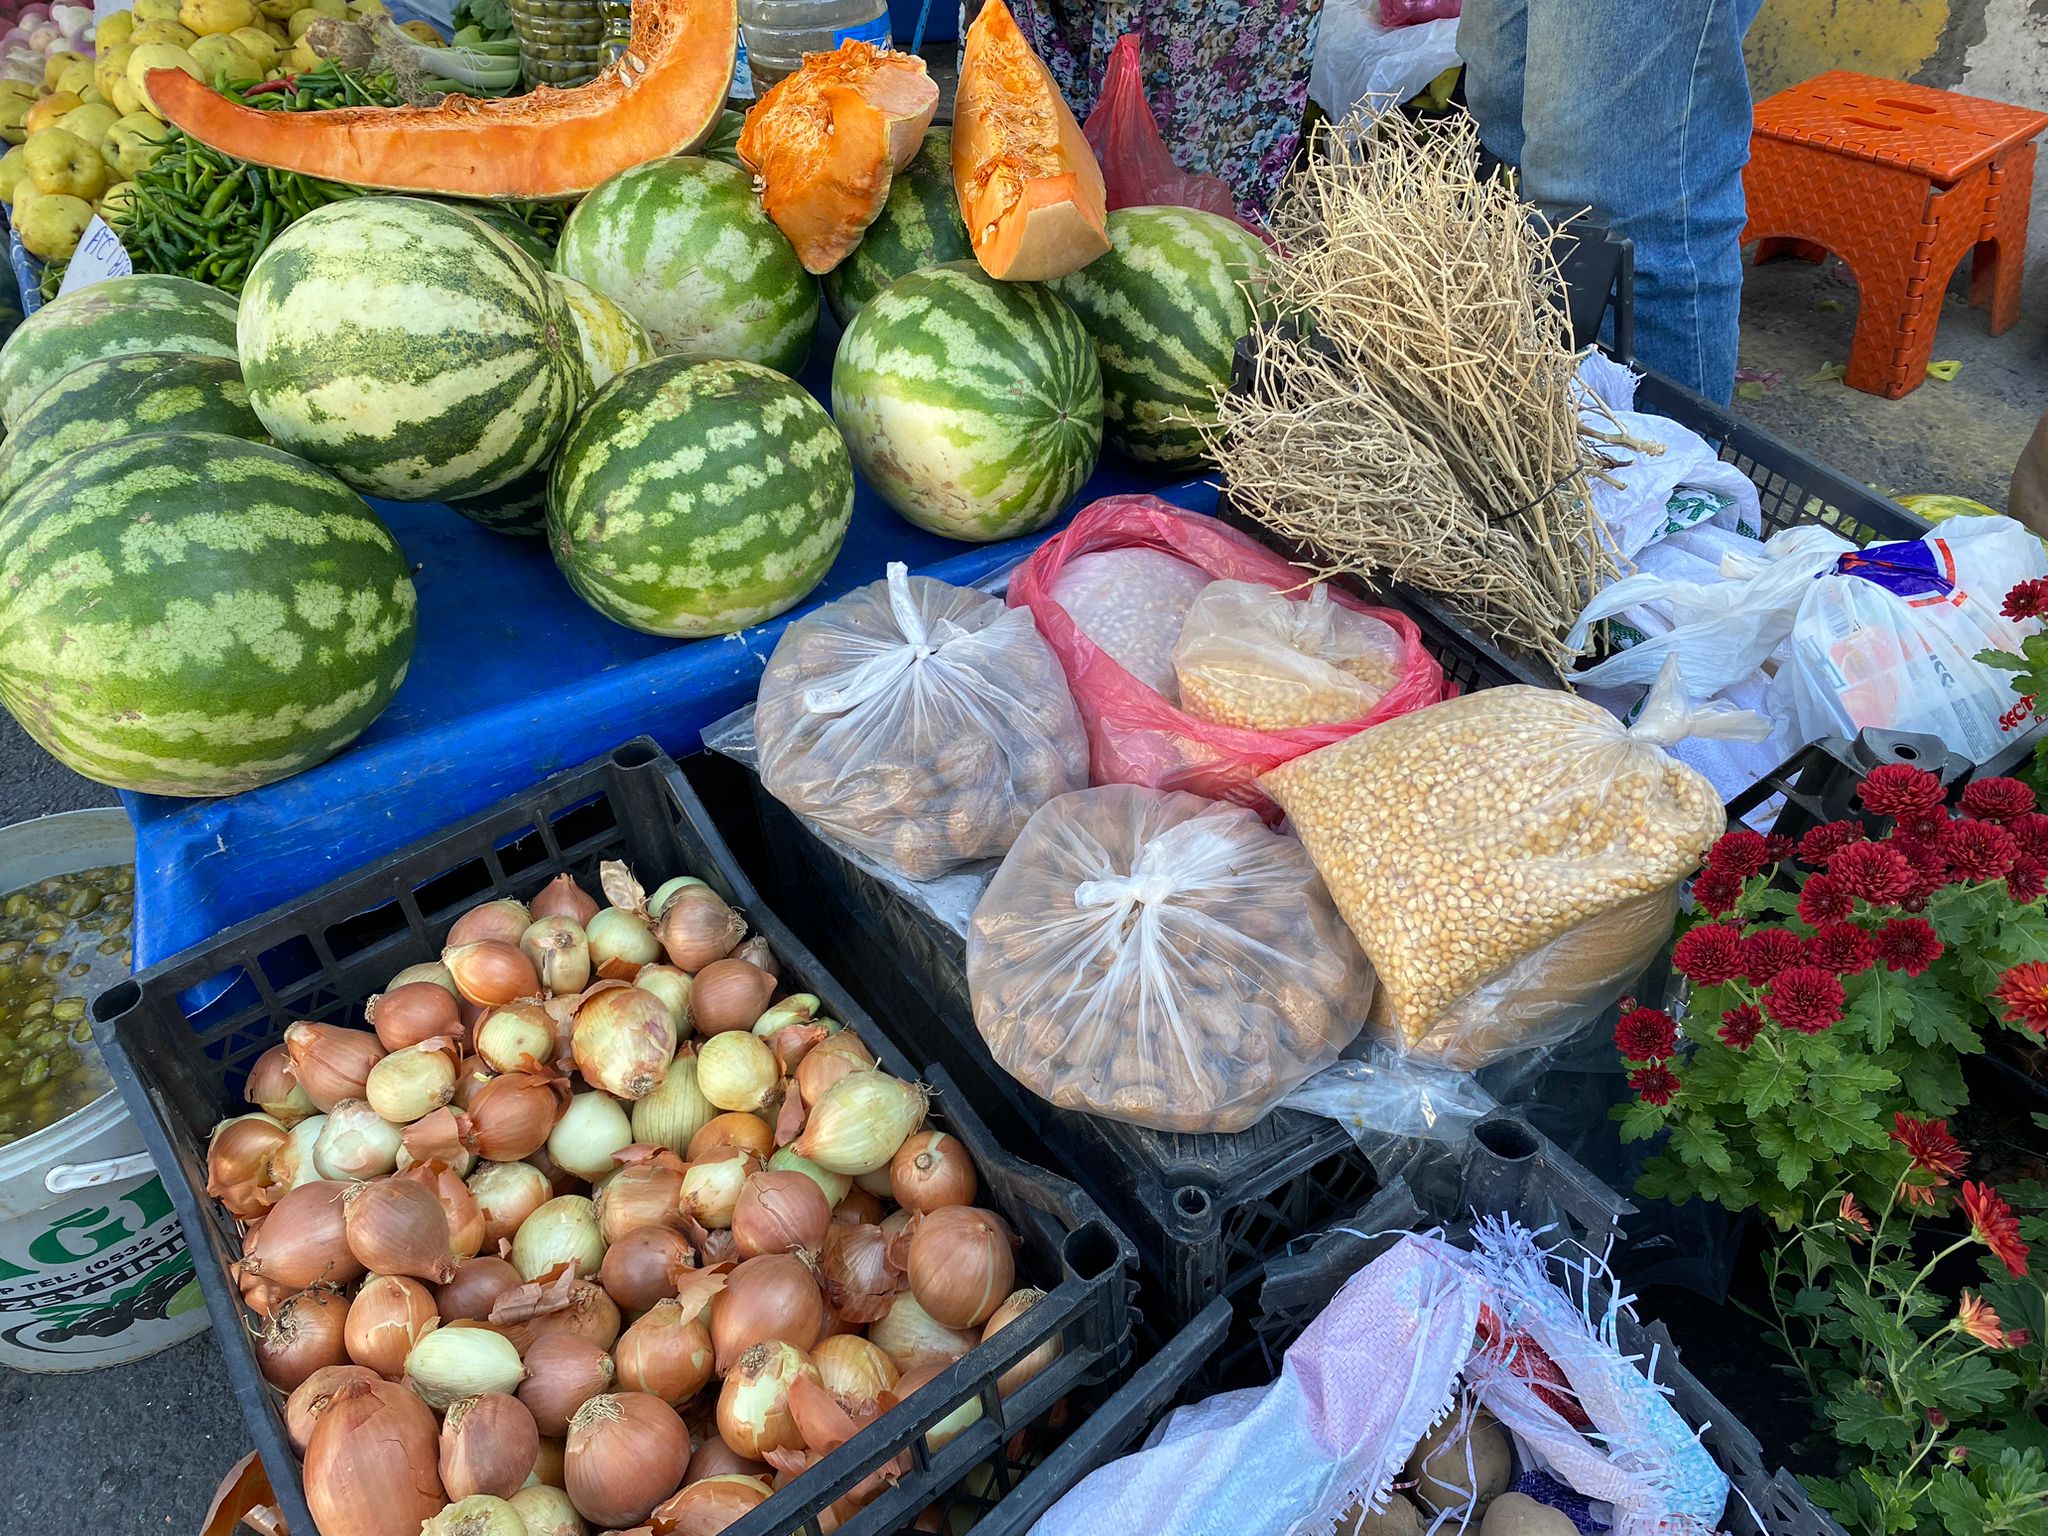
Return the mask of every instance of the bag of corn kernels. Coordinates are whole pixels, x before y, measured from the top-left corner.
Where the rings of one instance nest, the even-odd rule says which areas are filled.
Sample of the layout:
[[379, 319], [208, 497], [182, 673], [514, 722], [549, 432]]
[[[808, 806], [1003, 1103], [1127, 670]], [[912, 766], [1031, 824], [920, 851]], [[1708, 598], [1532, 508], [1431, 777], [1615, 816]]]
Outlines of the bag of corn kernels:
[[1305, 595], [1234, 581], [1211, 582], [1191, 606], [1172, 656], [1182, 708], [1204, 720], [1268, 731], [1339, 722], [1369, 715], [1397, 679], [1405, 656], [1401, 637], [1382, 620], [1334, 601], [1326, 584], [1316, 583]]

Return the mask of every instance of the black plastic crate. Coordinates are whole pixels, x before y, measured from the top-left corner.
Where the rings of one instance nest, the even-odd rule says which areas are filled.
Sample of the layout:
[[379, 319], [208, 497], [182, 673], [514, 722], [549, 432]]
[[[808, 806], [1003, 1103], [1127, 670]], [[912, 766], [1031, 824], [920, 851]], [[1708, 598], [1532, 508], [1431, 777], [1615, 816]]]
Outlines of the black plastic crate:
[[[1006, 1152], [941, 1068], [921, 1072], [902, 1048], [903, 1032], [878, 1026], [757, 896], [679, 770], [644, 737], [164, 962], [101, 994], [93, 1008], [104, 1055], [178, 1209], [230, 1377], [288, 1525], [303, 1536], [315, 1534], [281, 1416], [281, 1397], [262, 1380], [229, 1266], [240, 1251], [234, 1223], [205, 1195], [207, 1134], [223, 1115], [240, 1112], [239, 1091], [249, 1065], [295, 1019], [357, 1022], [364, 1001], [404, 965], [438, 955], [448, 928], [471, 905], [497, 895], [528, 897], [557, 872], [570, 871], [594, 891], [599, 860], [621, 857], [647, 874], [695, 873], [742, 910], [781, 961], [786, 985], [817, 994], [831, 1014], [856, 1029], [888, 1071], [933, 1084], [932, 1120], [963, 1140], [981, 1172], [984, 1190], [1021, 1236], [1020, 1278], [1048, 1289], [1039, 1306], [731, 1528], [733, 1536], [819, 1536], [819, 1514], [889, 1458], [908, 1450], [912, 1470], [838, 1530], [866, 1536], [902, 1530], [934, 1503], [961, 1525], [1022, 1485], [1061, 1430], [1107, 1394], [1127, 1361], [1132, 1320], [1132, 1247], [1078, 1188]], [[1043, 1373], [1003, 1400], [994, 1387], [1002, 1371], [1057, 1334], [1063, 1351]], [[924, 1433], [961, 1404], [979, 1398], [983, 1417], [939, 1451], [928, 1447]]]

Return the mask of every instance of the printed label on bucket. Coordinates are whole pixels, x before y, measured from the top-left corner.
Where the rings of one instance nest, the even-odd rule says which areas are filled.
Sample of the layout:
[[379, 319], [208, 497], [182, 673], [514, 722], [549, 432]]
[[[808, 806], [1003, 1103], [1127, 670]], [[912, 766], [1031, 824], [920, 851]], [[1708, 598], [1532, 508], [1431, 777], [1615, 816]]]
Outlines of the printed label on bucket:
[[178, 1323], [170, 1337], [165, 1326], [204, 1306], [177, 1220], [159, 1178], [153, 1174], [125, 1190], [94, 1189], [0, 1230], [0, 1362], [32, 1369], [82, 1368], [94, 1363], [89, 1357], [138, 1358], [194, 1330], [190, 1323]]

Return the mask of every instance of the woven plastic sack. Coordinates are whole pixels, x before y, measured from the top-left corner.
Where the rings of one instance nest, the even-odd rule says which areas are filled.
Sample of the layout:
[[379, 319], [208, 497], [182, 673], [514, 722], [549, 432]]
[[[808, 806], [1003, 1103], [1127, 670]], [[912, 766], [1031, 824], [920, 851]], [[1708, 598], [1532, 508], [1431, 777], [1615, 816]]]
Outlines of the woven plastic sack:
[[1062, 796], [1033, 815], [977, 906], [968, 934], [967, 967], [976, 1025], [1000, 1066], [1050, 1103], [1176, 1132], [1237, 1131], [1254, 1123], [1301, 1081], [1336, 1059], [1363, 1026], [1373, 991], [1372, 974], [1299, 842], [1267, 829], [1250, 810], [1133, 786], [1107, 786]]
[[1108, 209], [1161, 204], [1190, 207], [1237, 220], [1235, 200], [1228, 184], [1216, 176], [1185, 172], [1174, 163], [1145, 96], [1141, 63], [1141, 37], [1126, 33], [1112, 47], [1097, 102], [1082, 129], [1102, 168]]
[[1689, 705], [1672, 661], [1661, 674], [1635, 725], [1626, 728], [1603, 708], [1564, 692], [1518, 685], [1483, 690], [1414, 713], [1285, 765], [1260, 781], [1286, 811], [1379, 976], [1382, 997], [1373, 1017], [1391, 1044], [1437, 1064], [1473, 1071], [1513, 1052], [1556, 1044], [1611, 1002], [1651, 959], [1669, 931], [1678, 883], [1695, 869], [1726, 823], [1712, 784], [1664, 750], [1687, 735], [1760, 740], [1770, 723], [1724, 704]]
[[1063, 567], [1051, 588], [1053, 596], [1087, 638], [1138, 680], [1171, 701], [1179, 702], [1174, 657], [1187, 615], [1210, 580], [1205, 572], [1175, 557], [1152, 549], [1114, 549], [1080, 556]]
[[1058, 664], [1026, 617], [984, 593], [909, 574], [902, 563], [891, 563], [885, 579], [857, 589], [789, 625], [776, 646], [759, 685], [755, 723], [761, 784], [782, 803], [867, 856], [913, 879], [931, 879], [968, 862], [1002, 855], [1040, 804], [1087, 783], [1085, 739]]
[[1332, 591], [1333, 601], [1386, 623], [1401, 639], [1399, 678], [1370, 712], [1349, 721], [1267, 732], [1207, 722], [1185, 712], [1090, 640], [1056, 596], [1062, 571], [1082, 557], [1103, 550], [1156, 550], [1196, 566], [1210, 578], [1305, 592], [1315, 578], [1213, 518], [1187, 513], [1151, 495], [1105, 497], [1082, 510], [1067, 529], [1047, 542], [1012, 576], [1008, 601], [1027, 608], [1063, 666], [1089, 740], [1091, 781], [1183, 790], [1252, 807], [1273, 820], [1278, 810], [1257, 782], [1259, 776], [1292, 759], [1440, 699], [1444, 686], [1441, 668], [1423, 647], [1420, 630], [1404, 613], [1369, 606], [1345, 592]]
[[1207, 586], [1189, 612], [1173, 657], [1182, 708], [1204, 720], [1262, 730], [1277, 730], [1353, 719], [1370, 713], [1397, 679], [1404, 658], [1401, 638], [1383, 621], [1332, 601], [1328, 586], [1318, 582], [1305, 596], [1242, 582], [1218, 581]]

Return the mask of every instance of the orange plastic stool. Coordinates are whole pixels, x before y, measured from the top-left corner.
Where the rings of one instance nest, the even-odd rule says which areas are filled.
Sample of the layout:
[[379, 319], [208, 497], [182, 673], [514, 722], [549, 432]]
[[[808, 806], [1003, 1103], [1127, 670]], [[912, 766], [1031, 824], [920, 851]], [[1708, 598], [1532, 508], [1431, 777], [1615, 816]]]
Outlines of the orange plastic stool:
[[2048, 127], [2047, 113], [1846, 71], [1831, 71], [1759, 102], [1744, 184], [1748, 207], [1743, 242], [1758, 241], [1757, 262], [1789, 253], [1817, 262], [1830, 250], [1846, 263], [1859, 285], [1859, 310], [1845, 381], [1855, 389], [1897, 400], [1921, 384], [1930, 360], [1946, 284], [1965, 254], [1974, 254], [1968, 302], [1990, 311], [1990, 332], [2000, 335], [2018, 318], [2037, 135]]

